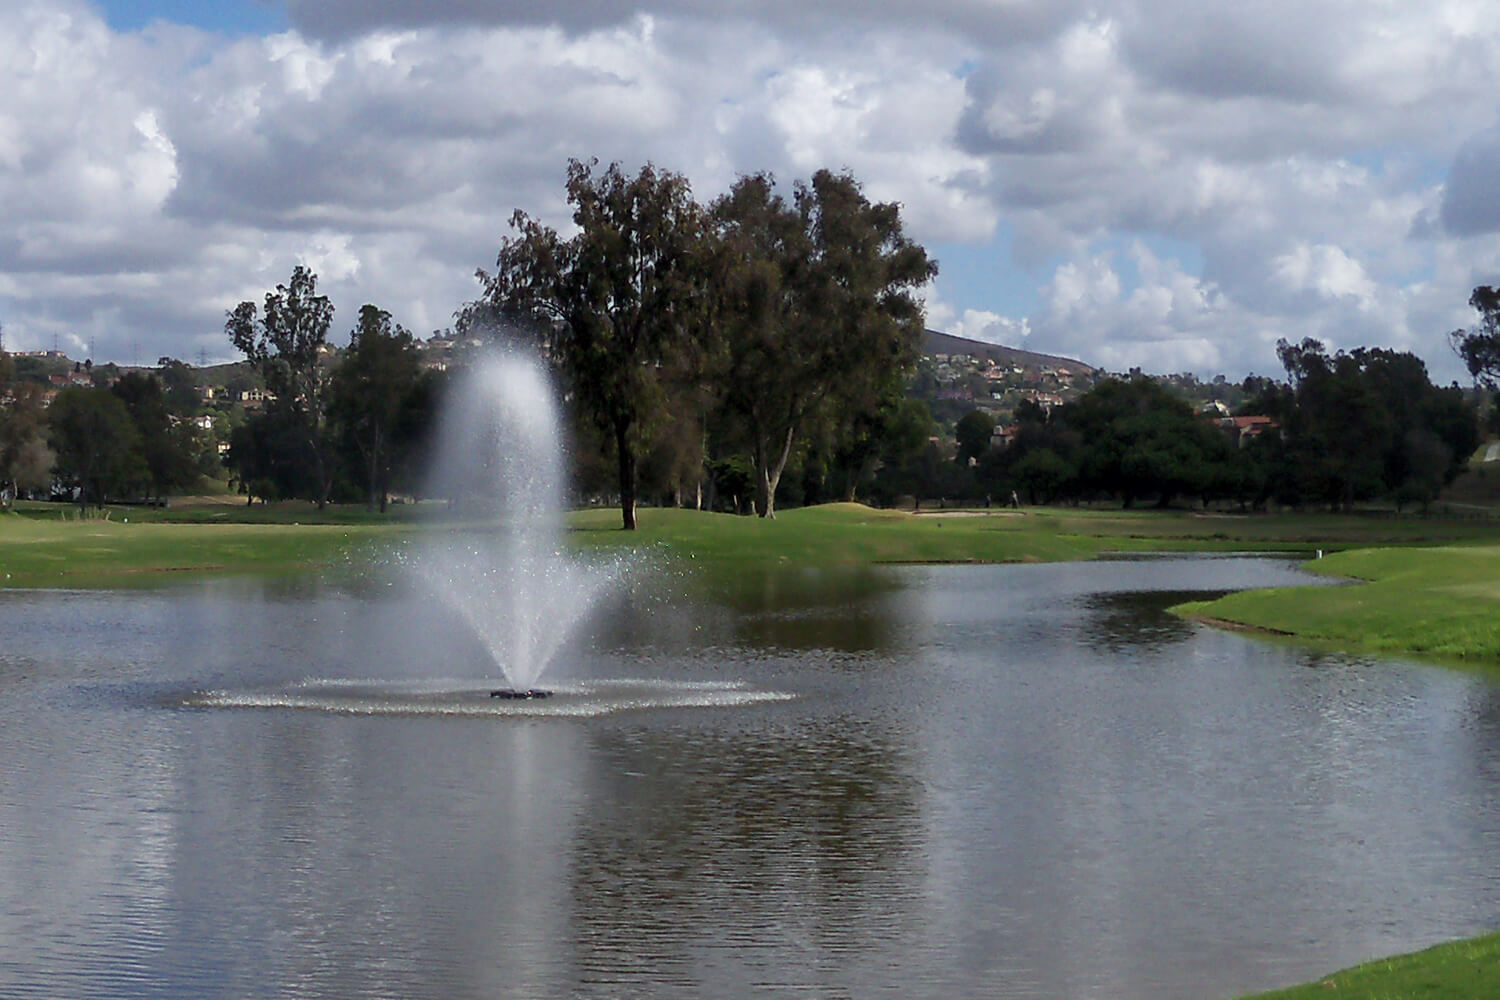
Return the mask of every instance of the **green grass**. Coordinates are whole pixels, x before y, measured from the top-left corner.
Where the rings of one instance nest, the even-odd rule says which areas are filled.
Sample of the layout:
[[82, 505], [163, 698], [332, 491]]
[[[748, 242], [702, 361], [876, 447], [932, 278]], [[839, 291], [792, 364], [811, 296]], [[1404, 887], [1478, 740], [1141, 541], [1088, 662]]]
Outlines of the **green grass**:
[[1179, 606], [1176, 611], [1189, 616], [1274, 632], [1343, 648], [1490, 663], [1500, 662], [1500, 545], [1400, 549], [1387, 548], [1347, 551], [1309, 564], [1310, 569], [1363, 582], [1351, 586], [1291, 588], [1239, 592], [1211, 602], [1196, 602]]
[[1476, 998], [1500, 996], [1500, 934], [1489, 934], [1480, 937], [1444, 944], [1419, 952], [1376, 961], [1338, 972], [1311, 983], [1248, 997], [1241, 1000], [1405, 1000], [1472, 1000]]
[[391, 529], [375, 526], [352, 529], [336, 525], [260, 525], [250, 524], [204, 525], [128, 522], [112, 520], [43, 520], [6, 515], [0, 517], [0, 585], [8, 587], [81, 587], [124, 584], [139, 578], [166, 573], [299, 570], [347, 563], [373, 542], [391, 536]]
[[[642, 508], [637, 533], [620, 531], [618, 510], [588, 509], [571, 514], [572, 544], [581, 549], [645, 548], [682, 563], [729, 572], [752, 565], [865, 565], [881, 563], [1024, 562], [1088, 559], [1109, 551], [1310, 551], [1376, 545], [1500, 542], [1500, 522], [1326, 515], [1213, 516], [1176, 512], [1039, 508], [912, 515], [848, 503], [784, 511], [774, 521], [682, 510]], [[356, 561], [363, 548], [427, 531], [447, 515], [442, 505], [406, 505], [381, 516], [357, 506], [331, 506], [323, 512], [304, 502], [267, 505], [228, 503], [179, 504], [167, 509], [120, 507], [83, 519], [72, 505], [24, 504], [0, 518], [0, 584], [11, 586], [95, 585], [155, 572], [310, 568]]]
[[918, 516], [848, 503], [782, 511], [774, 520], [673, 509], [642, 509], [638, 515], [638, 530], [633, 534], [620, 531], [618, 511], [600, 509], [574, 513], [571, 521], [578, 546], [587, 549], [627, 546], [650, 549], [687, 562], [730, 569], [751, 564], [829, 565], [865, 565], [883, 563], [992, 562], [1051, 561], [1088, 558], [1119, 545], [1106, 537], [1057, 533], [1052, 526], [1020, 515], [966, 516]]

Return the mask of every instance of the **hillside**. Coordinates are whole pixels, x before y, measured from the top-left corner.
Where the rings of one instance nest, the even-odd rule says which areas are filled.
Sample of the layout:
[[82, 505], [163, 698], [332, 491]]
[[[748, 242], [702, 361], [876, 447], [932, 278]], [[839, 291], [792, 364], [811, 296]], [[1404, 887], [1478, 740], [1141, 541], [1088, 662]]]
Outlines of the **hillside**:
[[1076, 359], [1038, 353], [959, 337], [929, 329], [926, 333], [923, 352], [928, 357], [936, 354], [955, 355], [969, 355], [978, 359], [991, 359], [998, 364], [1015, 365], [1028, 370], [1039, 370], [1043, 368], [1057, 368], [1060, 364], [1080, 374], [1099, 375], [1101, 370]]

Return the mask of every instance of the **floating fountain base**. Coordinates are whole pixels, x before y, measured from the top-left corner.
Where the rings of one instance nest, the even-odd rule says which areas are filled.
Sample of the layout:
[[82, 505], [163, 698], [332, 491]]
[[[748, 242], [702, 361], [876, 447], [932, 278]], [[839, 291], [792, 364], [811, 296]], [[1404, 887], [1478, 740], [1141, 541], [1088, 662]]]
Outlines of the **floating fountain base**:
[[510, 689], [498, 689], [490, 692], [490, 697], [508, 700], [531, 700], [547, 698], [552, 696], [553, 692], [540, 689], [526, 689], [522, 690]]

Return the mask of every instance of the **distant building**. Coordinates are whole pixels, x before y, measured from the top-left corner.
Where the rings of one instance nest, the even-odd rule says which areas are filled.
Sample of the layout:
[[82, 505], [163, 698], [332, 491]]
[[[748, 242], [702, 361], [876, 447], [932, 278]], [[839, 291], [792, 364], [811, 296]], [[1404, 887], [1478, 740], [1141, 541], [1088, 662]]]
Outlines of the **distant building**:
[[174, 425], [186, 423], [202, 431], [212, 431], [214, 426], [214, 418], [209, 413], [190, 417], [179, 417], [174, 415], [170, 417], [170, 422]]
[[275, 395], [259, 387], [254, 387], [241, 391], [239, 395], [239, 401], [248, 409], [256, 409], [262, 407], [266, 402], [276, 399]]
[[1251, 415], [1252, 416], [1226, 417], [1221, 418], [1216, 422], [1220, 428], [1236, 446], [1242, 448], [1246, 446], [1247, 442], [1278, 426], [1275, 420], [1267, 416]]

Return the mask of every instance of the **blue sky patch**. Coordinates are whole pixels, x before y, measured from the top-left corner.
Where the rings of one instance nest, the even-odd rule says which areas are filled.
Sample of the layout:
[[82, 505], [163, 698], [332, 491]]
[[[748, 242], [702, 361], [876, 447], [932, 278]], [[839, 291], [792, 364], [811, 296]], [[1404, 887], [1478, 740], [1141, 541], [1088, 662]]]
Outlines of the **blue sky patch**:
[[262, 35], [286, 30], [288, 23], [285, 10], [277, 0], [95, 0], [110, 26], [119, 31], [138, 31], [157, 21], [187, 25], [227, 36]]

